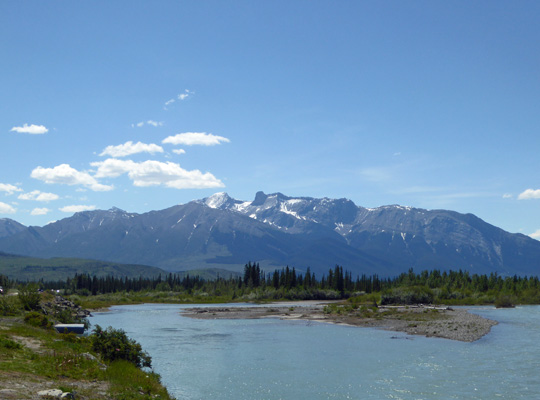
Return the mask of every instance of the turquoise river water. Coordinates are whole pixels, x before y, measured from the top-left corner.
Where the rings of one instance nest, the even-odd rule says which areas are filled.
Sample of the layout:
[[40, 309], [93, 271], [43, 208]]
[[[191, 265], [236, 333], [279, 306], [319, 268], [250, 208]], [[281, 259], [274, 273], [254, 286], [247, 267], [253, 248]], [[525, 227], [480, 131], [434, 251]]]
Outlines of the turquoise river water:
[[435, 338], [427, 338], [380, 330], [301, 321], [283, 321], [276, 319], [250, 320], [197, 320], [181, 316], [179, 311], [187, 305], [144, 304], [112, 307], [109, 312], [95, 314], [90, 320], [92, 324], [123, 329], [131, 337], [138, 341], [152, 357], [154, 370], [160, 374], [170, 393], [179, 400], [251, 400], [394, 399], [540, 399], [540, 306], [526, 306], [513, 309], [471, 308], [471, 311], [499, 322], [486, 337], [471, 344]]

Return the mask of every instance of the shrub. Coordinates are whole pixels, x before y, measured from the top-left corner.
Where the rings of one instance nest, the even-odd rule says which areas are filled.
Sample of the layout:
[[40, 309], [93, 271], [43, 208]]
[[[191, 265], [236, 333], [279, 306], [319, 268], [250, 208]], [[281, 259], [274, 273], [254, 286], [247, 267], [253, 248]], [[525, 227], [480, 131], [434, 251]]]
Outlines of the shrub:
[[15, 296], [0, 296], [0, 316], [13, 316], [18, 315], [21, 311], [19, 303]]
[[32, 326], [37, 327], [47, 328], [51, 326], [52, 326], [52, 324], [45, 315], [35, 311], [34, 311], [27, 313], [24, 318], [25, 323], [26, 323]]
[[146, 352], [142, 351], [141, 345], [133, 339], [128, 338], [126, 334], [123, 330], [110, 327], [104, 330], [98, 325], [95, 326], [95, 332], [91, 337], [92, 345], [92, 349], [100, 354], [104, 360], [111, 362], [117, 360], [124, 360], [133, 364], [137, 367], [151, 367], [151, 358]]
[[63, 324], [70, 324], [78, 322], [79, 321], [75, 321], [74, 317], [69, 309], [59, 310], [55, 315], [55, 317], [58, 321], [59, 322]]
[[495, 304], [496, 308], [513, 308], [515, 303], [516, 302], [514, 297], [513, 296], [505, 295], [501, 295], [495, 300]]
[[40, 307], [41, 296], [38, 290], [37, 285], [33, 284], [28, 284], [19, 290], [18, 298], [25, 311], [31, 311], [38, 310]]
[[394, 289], [384, 292], [381, 296], [381, 305], [398, 304], [403, 304], [407, 305], [416, 304], [428, 304], [432, 303], [434, 298], [433, 293], [429, 288], [421, 286], [415, 286], [417, 287], [402, 288], [398, 288]]
[[0, 348], [9, 349], [16, 349], [14, 350], [20, 349], [23, 347], [22, 345], [4, 336], [0, 336]]

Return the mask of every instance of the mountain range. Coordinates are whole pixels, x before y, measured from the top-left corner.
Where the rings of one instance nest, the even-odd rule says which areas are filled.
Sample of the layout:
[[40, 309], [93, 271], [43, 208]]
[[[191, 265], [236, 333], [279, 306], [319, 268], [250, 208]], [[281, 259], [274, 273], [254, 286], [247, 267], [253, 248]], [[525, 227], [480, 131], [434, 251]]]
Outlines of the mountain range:
[[323, 274], [337, 264], [352, 272], [354, 276], [358, 274], [393, 276], [412, 268], [418, 271], [426, 269], [460, 269], [482, 274], [496, 272], [500, 275], [540, 275], [540, 242], [522, 234], [509, 233], [485, 222], [474, 215], [445, 210], [430, 210], [394, 205], [371, 208], [359, 207], [350, 200], [286, 196], [280, 193], [268, 194], [258, 192], [253, 201], [239, 201], [223, 193], [165, 209], [141, 214], [127, 212], [117, 208], [81, 212], [42, 227], [26, 227], [10, 219], [0, 219], [0, 251], [34, 257], [75, 257], [131, 264], [151, 265], [170, 271], [211, 268], [221, 268], [239, 272], [248, 261], [259, 262], [267, 271], [289, 266], [304, 272], [309, 266], [316, 274]]

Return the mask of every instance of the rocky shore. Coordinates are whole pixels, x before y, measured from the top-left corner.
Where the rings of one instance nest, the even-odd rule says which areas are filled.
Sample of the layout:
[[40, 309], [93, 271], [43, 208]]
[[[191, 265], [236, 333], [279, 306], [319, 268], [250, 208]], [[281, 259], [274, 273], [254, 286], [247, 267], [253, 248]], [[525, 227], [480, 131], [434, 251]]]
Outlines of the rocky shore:
[[486, 335], [497, 322], [471, 313], [462, 308], [457, 309], [441, 306], [387, 306], [353, 309], [341, 305], [312, 302], [301, 302], [299, 303], [277, 303], [263, 306], [243, 307], [201, 307], [182, 310], [182, 314], [187, 317], [203, 319], [247, 319], [274, 318], [313, 321], [383, 329], [393, 331], [405, 332], [410, 335], [420, 335], [428, 337], [436, 337], [467, 342], [473, 342]]

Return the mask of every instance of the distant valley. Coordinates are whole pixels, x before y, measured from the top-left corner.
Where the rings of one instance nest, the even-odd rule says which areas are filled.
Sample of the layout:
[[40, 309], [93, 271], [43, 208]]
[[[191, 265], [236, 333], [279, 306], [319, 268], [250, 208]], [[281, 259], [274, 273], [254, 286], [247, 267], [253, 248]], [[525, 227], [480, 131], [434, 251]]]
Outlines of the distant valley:
[[337, 264], [356, 275], [361, 274], [385, 276], [394, 276], [410, 268], [417, 271], [426, 269], [463, 270], [481, 274], [496, 272], [500, 275], [538, 275], [540, 271], [540, 242], [521, 234], [512, 234], [483, 221], [474, 215], [444, 210], [429, 210], [393, 205], [374, 208], [363, 208], [346, 199], [291, 197], [279, 193], [269, 194], [258, 192], [253, 201], [240, 201], [221, 193], [185, 204], [142, 214], [130, 213], [117, 208], [82, 212], [42, 227], [26, 227], [10, 219], [0, 219], [0, 251], [32, 257], [73, 257], [128, 264], [149, 265], [171, 271], [214, 268], [240, 272], [248, 261], [258, 262], [267, 270], [291, 266], [302, 272], [308, 268], [321, 275]]

